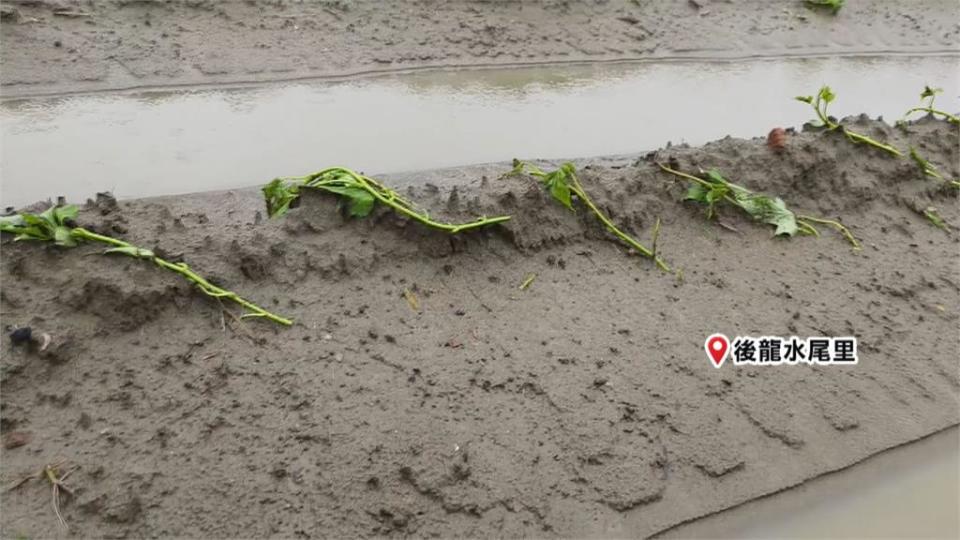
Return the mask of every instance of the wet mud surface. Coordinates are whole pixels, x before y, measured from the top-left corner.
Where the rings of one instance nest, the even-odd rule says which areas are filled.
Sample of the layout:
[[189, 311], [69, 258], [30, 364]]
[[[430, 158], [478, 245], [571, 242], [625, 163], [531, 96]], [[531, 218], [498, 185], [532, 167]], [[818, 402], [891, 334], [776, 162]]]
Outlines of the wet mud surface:
[[[583, 186], [617, 223], [648, 242], [656, 218], [663, 220], [659, 251], [684, 277], [659, 272], [648, 260], [624, 252], [583, 209], [573, 215], [552, 202], [529, 177], [498, 178], [508, 164], [419, 173], [409, 194], [436, 217], [453, 220], [507, 212], [516, 216], [503, 227], [450, 238], [380, 210], [363, 222], [340, 217], [331, 198], [311, 192], [285, 219], [266, 220], [257, 191], [239, 191], [91, 204], [80, 213], [80, 224], [186, 261], [216, 282], [297, 321], [289, 330], [258, 321], [239, 321], [177, 277], [141, 261], [104, 257], [94, 245], [69, 250], [3, 239], [0, 308], [4, 324], [26, 326], [53, 339], [44, 352], [3, 344], [0, 410], [4, 448], [0, 478], [6, 486], [48, 464], [67, 460], [76, 496], [64, 499], [63, 516], [78, 536], [643, 536], [796, 484], [960, 422], [956, 347], [960, 302], [957, 228], [936, 229], [921, 213], [932, 205], [949, 224], [960, 224], [956, 195], [909, 163], [819, 130], [787, 134], [783, 151], [770, 150], [765, 138], [720, 140], [697, 148], [675, 146], [635, 159], [581, 161]], [[718, 166], [732, 181], [778, 196], [802, 213], [842, 219], [864, 245], [859, 253], [826, 227], [822, 237], [771, 238], [771, 230], [721, 210], [719, 227], [683, 198], [686, 186], [658, 169], [652, 160], [671, 161], [685, 171]], [[716, 331], [732, 335], [855, 335], [860, 341], [860, 364], [844, 367], [711, 367], [702, 340]], [[949, 177], [960, 177], [957, 128], [926, 118], [902, 130], [864, 118], [848, 118], [850, 127], [903, 148], [913, 145]], [[50, 537], [59, 534], [48, 485], [36, 479], [2, 495], [4, 536]], [[403, 186], [413, 179], [397, 175], [384, 180]], [[526, 291], [518, 287], [531, 272], [537, 277]]]
[[454, 1], [450, 2], [342, 0], [303, 2], [288, 0], [252, 0], [229, 2], [210, 0], [118, 0], [91, 2], [76, 0], [5, 0], [2, 23], [3, 94], [8, 97], [132, 88], [150, 88], [328, 77], [432, 68], [679, 58], [742, 58], [764, 56], [804, 56], [876, 53], [920, 53], [957, 50], [960, 31], [956, 25], [956, 3], [951, 0], [849, 2], [837, 15], [805, 8], [802, 1], [708, 0], [662, 2], [655, 0], [580, 2], [554, 0], [514, 2]]

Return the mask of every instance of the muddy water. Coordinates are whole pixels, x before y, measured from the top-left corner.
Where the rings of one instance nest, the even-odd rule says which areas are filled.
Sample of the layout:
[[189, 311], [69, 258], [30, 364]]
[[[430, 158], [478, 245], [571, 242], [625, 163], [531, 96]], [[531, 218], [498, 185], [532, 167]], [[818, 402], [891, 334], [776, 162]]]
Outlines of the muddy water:
[[766, 60], [743, 62], [638, 64], [428, 73], [390, 76], [348, 83], [296, 84], [246, 89], [124, 95], [89, 95], [45, 100], [7, 101], [0, 105], [2, 132], [0, 203], [15, 206], [58, 195], [81, 201], [96, 191], [109, 190], [124, 198], [252, 186], [279, 175], [297, 175], [335, 164], [381, 173], [507, 160], [513, 157], [552, 158], [642, 152], [671, 142], [697, 144], [727, 135], [757, 136], [776, 126], [797, 126], [811, 117], [811, 111], [791, 97], [814, 92], [823, 83], [830, 83], [840, 95], [831, 112], [840, 115], [864, 112], [894, 120], [915, 103], [925, 82], [945, 87], [944, 106], [960, 94], [957, 76], [959, 57], [921, 57]]
[[879, 454], [851, 468], [810, 481], [798, 487], [673, 529], [663, 534], [660, 538], [840, 538], [849, 539], [872, 538], [960, 538], [960, 432], [954, 427], [922, 440]]

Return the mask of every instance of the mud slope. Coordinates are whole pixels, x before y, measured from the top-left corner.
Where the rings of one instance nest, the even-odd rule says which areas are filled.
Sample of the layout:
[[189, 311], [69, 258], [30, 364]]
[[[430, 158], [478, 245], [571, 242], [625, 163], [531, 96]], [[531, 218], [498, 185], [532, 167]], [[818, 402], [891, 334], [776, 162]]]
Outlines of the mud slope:
[[851, 2], [836, 15], [807, 9], [801, 0], [769, 2], [758, 0], [655, 0], [575, 2], [556, 0], [513, 2], [461, 1], [448, 2], [347, 0], [304, 2], [289, 0], [253, 0], [222, 2], [211, 0], [5, 0], [2, 24], [2, 89], [5, 97], [127, 88], [345, 76], [352, 74], [433, 67], [678, 58], [708, 58], [872, 53], [956, 51], [960, 41], [955, 0], [901, 2], [890, 0]]
[[[435, 217], [460, 218], [508, 211], [517, 217], [504, 228], [450, 239], [381, 211], [367, 221], [344, 221], [326, 196], [311, 194], [283, 220], [262, 220], [257, 192], [233, 192], [91, 205], [78, 221], [185, 260], [222, 284], [297, 320], [289, 330], [256, 321], [240, 323], [184, 283], [144, 262], [100, 256], [92, 245], [64, 253], [49, 246], [3, 243], [1, 308], [4, 325], [27, 325], [54, 338], [46, 352], [34, 353], [3, 343], [1, 408], [3, 441], [27, 443], [4, 451], [0, 478], [5, 486], [46, 464], [67, 460], [77, 497], [65, 501], [63, 514], [77, 536], [591, 536], [641, 536], [785, 487], [958, 423], [957, 333], [960, 298], [957, 230], [936, 229], [917, 212], [934, 205], [949, 223], [960, 223], [956, 197], [908, 163], [850, 143], [837, 134], [809, 132], [789, 136], [783, 153], [770, 151], [763, 140], [726, 139], [698, 148], [673, 147], [628, 164], [596, 160], [583, 171], [583, 183], [615, 220], [645, 239], [656, 217], [662, 218], [661, 251], [684, 279], [657, 271], [648, 260], [626, 254], [585, 212], [562, 212], [527, 178], [496, 179], [509, 165], [424, 173], [420, 180], [462, 179], [454, 196], [447, 187], [427, 187], [411, 192]], [[725, 210], [719, 218], [734, 231], [706, 221], [700, 209], [681, 201], [685, 186], [653, 165], [651, 159], [673, 160], [684, 170], [715, 166], [747, 186], [781, 195], [803, 213], [842, 218], [865, 245], [859, 253], [827, 228], [821, 238], [772, 239], [768, 230]], [[861, 340], [861, 364], [846, 368], [712, 368], [703, 352], [703, 339], [712, 332], [747, 335], [855, 335]], [[951, 178], [958, 175], [958, 130], [927, 118], [902, 132], [875, 121], [850, 118], [855, 128], [903, 147], [913, 144]], [[58, 533], [47, 486], [35, 480], [2, 495], [4, 536], [51, 537]], [[517, 287], [530, 272], [538, 277], [525, 292]], [[403, 296], [407, 289], [420, 300], [417, 312]]]

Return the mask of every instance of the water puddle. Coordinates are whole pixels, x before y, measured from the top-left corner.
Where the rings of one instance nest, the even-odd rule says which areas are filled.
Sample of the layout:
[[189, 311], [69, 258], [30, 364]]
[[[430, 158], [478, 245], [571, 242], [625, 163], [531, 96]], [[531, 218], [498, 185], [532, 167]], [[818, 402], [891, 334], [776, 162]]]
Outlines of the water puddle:
[[851, 539], [874, 538], [960, 538], [960, 442], [958, 429], [954, 427], [920, 441], [885, 452], [843, 471], [822, 477], [786, 491], [676, 528], [664, 534], [659, 538], [769, 539], [776, 538], [836, 538]]
[[104, 189], [126, 198], [254, 186], [279, 175], [299, 175], [331, 165], [345, 165], [374, 174], [507, 160], [513, 157], [554, 158], [644, 152], [671, 141], [698, 144], [727, 135], [748, 137], [767, 133], [774, 126], [797, 126], [811, 117], [811, 111], [791, 97], [815, 92], [822, 83], [830, 83], [840, 95], [831, 112], [840, 115], [863, 112], [895, 119], [916, 102], [924, 83], [945, 87], [944, 102], [960, 94], [957, 76], [960, 56], [765, 60], [742, 62], [632, 64], [426, 73], [387, 76], [355, 82], [300, 84], [243, 89], [87, 96], [3, 102], [0, 106], [2, 129], [0, 204], [19, 205], [59, 195], [80, 201]]

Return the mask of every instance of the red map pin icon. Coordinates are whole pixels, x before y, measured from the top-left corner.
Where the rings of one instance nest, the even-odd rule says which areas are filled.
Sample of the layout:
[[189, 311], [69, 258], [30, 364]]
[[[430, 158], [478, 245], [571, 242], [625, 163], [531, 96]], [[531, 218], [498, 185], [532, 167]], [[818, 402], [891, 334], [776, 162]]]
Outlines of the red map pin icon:
[[714, 367], [720, 368], [727, 355], [729, 347], [729, 340], [724, 334], [713, 334], [708, 337], [705, 342], [705, 349], [708, 356], [713, 362]]

